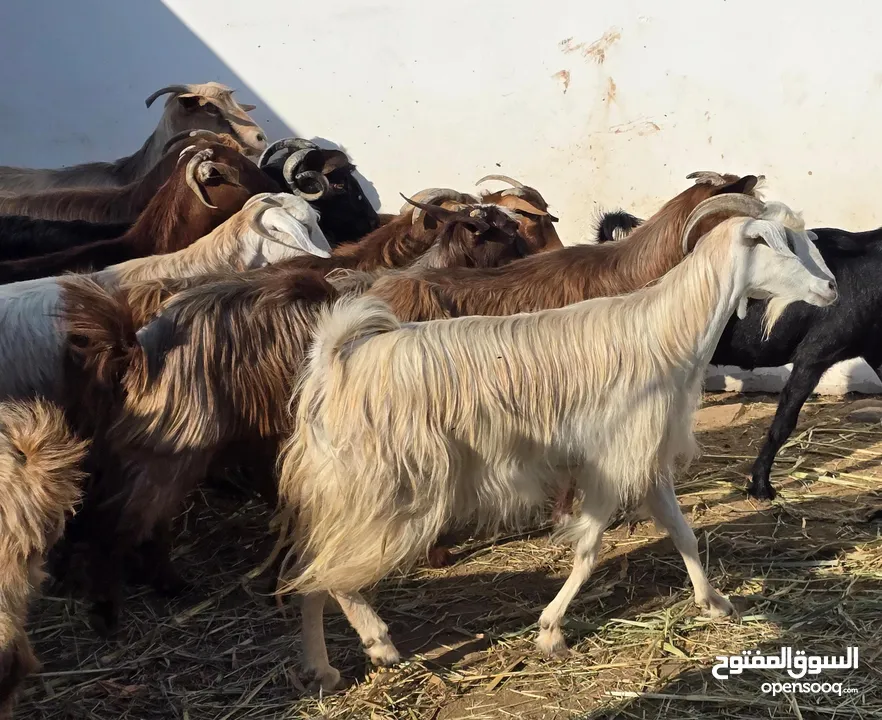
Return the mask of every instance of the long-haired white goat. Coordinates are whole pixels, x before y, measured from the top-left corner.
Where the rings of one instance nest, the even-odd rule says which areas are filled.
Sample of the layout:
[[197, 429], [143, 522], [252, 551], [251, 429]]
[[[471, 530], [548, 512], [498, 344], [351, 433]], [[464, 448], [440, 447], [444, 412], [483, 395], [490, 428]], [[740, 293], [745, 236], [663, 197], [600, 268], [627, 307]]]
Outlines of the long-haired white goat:
[[369, 297], [342, 300], [320, 320], [297, 412], [297, 427], [281, 456], [280, 492], [288, 509], [298, 514], [293, 535], [298, 574], [284, 589], [304, 592], [304, 668], [327, 690], [338, 682], [339, 674], [328, 663], [320, 622], [326, 592], [334, 594], [374, 663], [387, 664], [399, 659], [384, 624], [357, 591], [424, 556], [445, 524], [477, 520], [491, 526], [516, 519], [542, 506], [561, 484], [573, 478], [583, 496], [582, 511], [564, 530], [575, 546], [574, 568], [566, 584], [540, 617], [539, 649], [551, 655], [566, 648], [559, 621], [593, 568], [608, 519], [621, 504], [646, 501], [655, 519], [668, 531], [684, 559], [698, 605], [717, 617], [732, 613], [732, 605], [709, 584], [699, 559], [696, 539], [680, 511], [672, 486], [677, 463], [693, 455], [692, 415], [699, 404], [704, 373], [723, 328], [743, 297], [772, 297], [824, 306], [837, 299], [835, 283], [798, 216], [779, 203], [764, 205], [762, 219], [732, 218], [701, 238], [694, 252], [653, 286], [626, 296], [585, 301], [560, 309], [503, 317], [474, 317], [402, 325], [383, 302]]
[[[161, 278], [182, 278], [206, 273], [233, 272], [261, 266], [306, 253], [329, 257], [330, 246], [318, 225], [318, 214], [304, 199], [291, 195], [262, 193], [251, 198], [239, 212], [213, 231], [186, 248], [175, 253], [134, 259], [92, 274], [93, 279], [105, 286], [120, 285]], [[59, 391], [64, 335], [58, 316], [61, 288], [58, 278], [41, 278], [0, 287], [0, 395], [0, 399], [40, 396], [54, 399]]]

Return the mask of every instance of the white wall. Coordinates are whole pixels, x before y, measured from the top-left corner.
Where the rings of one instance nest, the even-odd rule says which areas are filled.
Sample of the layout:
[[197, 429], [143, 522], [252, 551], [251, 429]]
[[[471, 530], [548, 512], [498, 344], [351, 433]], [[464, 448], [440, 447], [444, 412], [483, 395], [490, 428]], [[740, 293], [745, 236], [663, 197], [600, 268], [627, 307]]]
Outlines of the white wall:
[[876, 198], [882, 160], [874, 151], [882, 107], [882, 74], [876, 29], [882, 7], [871, 2], [812, 3], [709, 0], [566, 2], [559, 0], [449, 0], [442, 4], [404, 0], [242, 1], [166, 0], [4, 0], [0, 7], [0, 163], [36, 166], [67, 164], [128, 154], [142, 142], [161, 110], [145, 110], [142, 99], [160, 85], [216, 79], [238, 87], [244, 100], [261, 105], [256, 114], [272, 138], [291, 133], [328, 140], [348, 149], [389, 210], [400, 206], [399, 193], [436, 185], [467, 189], [481, 175], [495, 170], [537, 185], [561, 217], [559, 229], [565, 241], [577, 242], [589, 236], [597, 207], [622, 206], [645, 216], [686, 185], [685, 174], [697, 169], [766, 174], [769, 195], [804, 210], [808, 224], [864, 229], [882, 224], [882, 206]]

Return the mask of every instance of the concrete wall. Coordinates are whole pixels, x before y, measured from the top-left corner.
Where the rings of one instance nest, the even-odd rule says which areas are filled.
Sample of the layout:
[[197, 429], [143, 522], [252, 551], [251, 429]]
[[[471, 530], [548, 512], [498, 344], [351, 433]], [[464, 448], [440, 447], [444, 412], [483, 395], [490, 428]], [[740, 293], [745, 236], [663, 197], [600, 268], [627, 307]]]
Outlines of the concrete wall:
[[[343, 146], [352, 154], [385, 210], [399, 207], [399, 193], [437, 185], [468, 189], [481, 174], [501, 171], [538, 186], [561, 217], [560, 234], [569, 243], [588, 238], [597, 209], [622, 206], [645, 216], [685, 186], [685, 174], [698, 169], [766, 174], [769, 195], [804, 210], [808, 224], [866, 229], [882, 223], [876, 190], [882, 159], [873, 152], [882, 104], [882, 77], [874, 28], [882, 7], [869, 1], [843, 0], [835, 8], [816, 3], [704, 0], [578, 2], [517, 0], [448, 1], [442, 5], [404, 0], [269, 0], [258, 5], [230, 0], [77, 0], [5, 0], [0, 6], [0, 87], [0, 163], [49, 166], [115, 157], [133, 151], [152, 128], [161, 109], [145, 110], [142, 100], [159, 85], [215, 79], [238, 88], [243, 101], [260, 105], [255, 114], [272, 138], [295, 133]], [[842, 390], [842, 374], [821, 389]]]

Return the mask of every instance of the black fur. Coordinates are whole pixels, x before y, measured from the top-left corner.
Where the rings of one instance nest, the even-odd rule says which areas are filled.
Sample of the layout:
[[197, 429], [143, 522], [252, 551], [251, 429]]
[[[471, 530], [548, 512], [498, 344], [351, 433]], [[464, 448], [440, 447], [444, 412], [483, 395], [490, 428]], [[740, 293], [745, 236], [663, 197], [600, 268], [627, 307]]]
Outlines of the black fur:
[[634, 229], [642, 224], [643, 220], [623, 210], [602, 213], [597, 224], [596, 237], [597, 243], [602, 243], [618, 240], [614, 231], [618, 230], [621, 237], [625, 237]]
[[127, 223], [93, 223], [85, 221], [66, 221], [35, 219], [29, 216], [0, 216], [0, 261], [29, 258], [59, 251], [100, 240], [116, 238], [128, 231], [131, 225]]
[[762, 448], [753, 466], [748, 495], [762, 499], [772, 499], [776, 495], [768, 477], [776, 454], [793, 431], [802, 407], [825, 371], [838, 362], [862, 356], [877, 373], [882, 365], [882, 252], [882, 229], [854, 234], [840, 229], [821, 228], [812, 230], [818, 235], [816, 245], [837, 281], [840, 296], [836, 304], [822, 309], [799, 301], [788, 307], [776, 324], [768, 340], [763, 340], [764, 301], [750, 301], [745, 319], [731, 318], [712, 358], [713, 365], [734, 365], [745, 369], [779, 366], [793, 362], [792, 373], [780, 395], [777, 411]]
[[[348, 162], [341, 151], [331, 150], [322, 150], [326, 163], [323, 171], [331, 186], [331, 190], [325, 197], [310, 203], [320, 214], [319, 224], [329, 243], [332, 247], [359, 240], [380, 226], [379, 216], [369, 201], [354, 174], [355, 166]], [[288, 154], [282, 153], [264, 165], [263, 170], [283, 188], [289, 187], [285, 181], [282, 170]]]

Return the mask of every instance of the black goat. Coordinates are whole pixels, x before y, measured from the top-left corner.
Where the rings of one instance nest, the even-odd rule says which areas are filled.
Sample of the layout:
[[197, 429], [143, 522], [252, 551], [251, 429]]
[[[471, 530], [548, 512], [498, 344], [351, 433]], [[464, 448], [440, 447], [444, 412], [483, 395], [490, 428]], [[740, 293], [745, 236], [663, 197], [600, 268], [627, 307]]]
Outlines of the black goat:
[[309, 141], [297, 138], [288, 138], [273, 143], [264, 151], [258, 162], [259, 166], [282, 187], [302, 196], [320, 212], [320, 227], [332, 246], [359, 240], [380, 225], [379, 216], [368, 200], [354, 174], [355, 168], [344, 151], [323, 149]]
[[14, 260], [34, 257], [67, 249], [96, 241], [116, 238], [127, 232], [132, 225], [128, 223], [95, 223], [78, 220], [71, 221], [38, 219], [25, 216], [0, 216], [0, 261]]
[[[766, 308], [766, 301], [750, 300], [745, 319], [731, 318], [722, 335], [711, 361], [713, 365], [730, 365], [750, 370], [760, 367], [777, 367], [793, 362], [792, 372], [780, 394], [776, 414], [753, 468], [747, 494], [758, 499], [774, 499], [775, 491], [770, 481], [770, 472], [777, 453], [793, 431], [802, 407], [825, 372], [836, 363], [855, 358], [863, 358], [882, 379], [882, 285], [882, 229], [853, 233], [841, 229], [817, 228], [812, 230], [817, 236], [815, 243], [829, 269], [837, 279], [840, 300], [834, 305], [820, 309], [801, 302], [789, 306], [775, 324], [769, 337], [764, 339], [763, 319]], [[608, 226], [602, 218], [601, 227], [616, 228], [629, 232], [628, 225], [615, 225], [616, 217], [611, 213]]]

